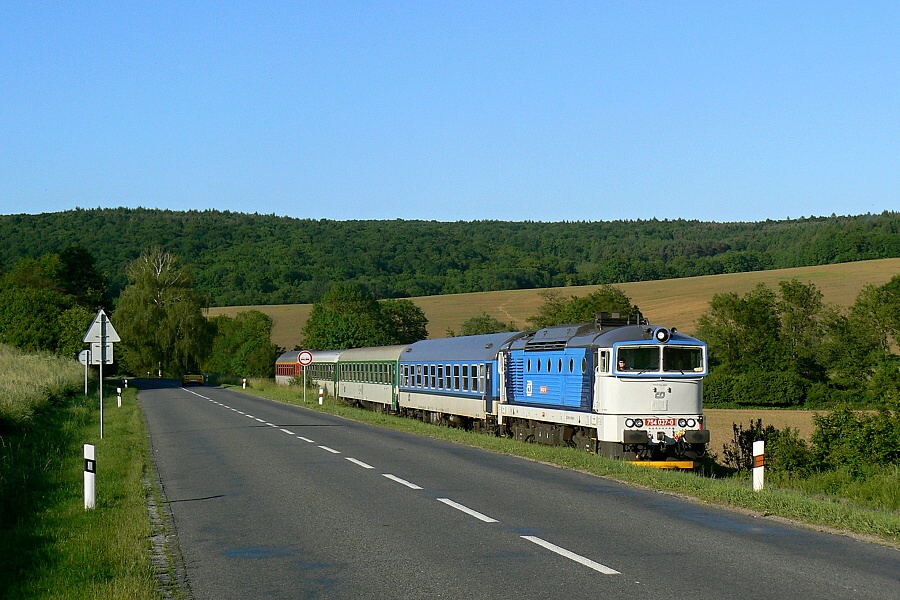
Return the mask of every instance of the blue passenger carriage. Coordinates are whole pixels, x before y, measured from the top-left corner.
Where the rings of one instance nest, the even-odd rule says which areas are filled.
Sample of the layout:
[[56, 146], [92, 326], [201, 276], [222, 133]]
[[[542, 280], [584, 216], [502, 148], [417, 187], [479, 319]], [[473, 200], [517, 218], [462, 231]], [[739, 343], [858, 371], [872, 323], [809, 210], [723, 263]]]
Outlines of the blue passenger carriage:
[[500, 397], [497, 361], [501, 348], [523, 333], [500, 333], [417, 341], [406, 348], [400, 358], [399, 404], [402, 413], [434, 422], [447, 422], [458, 425], [474, 425], [481, 428], [495, 424], [496, 405]]

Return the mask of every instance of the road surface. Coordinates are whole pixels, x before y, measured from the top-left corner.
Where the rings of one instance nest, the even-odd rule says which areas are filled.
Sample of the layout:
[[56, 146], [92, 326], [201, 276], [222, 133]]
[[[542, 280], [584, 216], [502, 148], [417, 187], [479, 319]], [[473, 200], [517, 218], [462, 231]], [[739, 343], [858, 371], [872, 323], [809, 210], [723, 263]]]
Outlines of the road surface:
[[196, 599], [300, 598], [483, 599], [513, 598], [742, 599], [900, 599], [900, 554], [898, 550], [689, 502], [680, 498], [534, 462], [379, 428], [217, 387], [181, 388], [174, 382], [144, 380], [140, 393], [159, 474], [173, 515], [192, 593]]

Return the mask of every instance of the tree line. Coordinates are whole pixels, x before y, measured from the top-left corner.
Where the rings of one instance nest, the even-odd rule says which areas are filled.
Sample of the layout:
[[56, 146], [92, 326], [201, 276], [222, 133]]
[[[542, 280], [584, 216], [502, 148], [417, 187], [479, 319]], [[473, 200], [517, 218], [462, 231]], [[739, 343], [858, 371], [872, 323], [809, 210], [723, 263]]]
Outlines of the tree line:
[[[98, 308], [112, 309], [112, 317], [123, 340], [116, 352], [120, 368], [130, 373], [178, 375], [185, 370], [204, 370], [233, 375], [270, 376], [279, 350], [271, 341], [272, 319], [257, 310], [206, 319], [203, 314], [205, 303], [189, 267], [176, 256], [156, 245], [147, 249], [125, 269], [128, 283], [114, 303], [107, 280], [88, 251], [75, 247], [20, 261], [0, 278], [0, 342], [28, 350], [42, 350], [73, 357], [84, 347], [82, 337]], [[780, 282], [776, 290], [761, 284], [742, 296], [734, 293], [716, 294], [698, 324], [697, 336], [709, 344], [712, 369], [705, 382], [706, 404], [713, 406], [826, 407], [848, 403], [860, 406], [900, 405], [900, 359], [895, 352], [900, 344], [900, 274], [881, 286], [866, 286], [846, 312], [825, 304], [817, 286], [793, 280]], [[405, 299], [378, 299], [373, 292], [353, 282], [333, 285], [314, 306], [304, 330], [306, 348], [330, 349], [412, 343], [427, 336], [427, 320], [419, 307]], [[635, 313], [639, 310], [620, 289], [607, 283], [589, 295], [564, 297], [557, 292], [545, 292], [543, 305], [529, 320], [535, 329], [557, 324], [592, 321], [598, 312]], [[461, 335], [513, 330], [513, 326], [482, 314], [463, 322]]]
[[82, 209], [36, 215], [0, 215], [0, 271], [11, 271], [22, 257], [34, 259], [76, 245], [92, 250], [98, 270], [109, 280], [112, 298], [117, 298], [128, 283], [126, 269], [147, 247], [158, 246], [178, 257], [192, 271], [197, 292], [209, 306], [315, 303], [336, 284], [356, 284], [381, 299], [497, 290], [607, 284], [825, 264], [900, 256], [900, 213], [890, 211], [875, 215], [817, 217], [753, 223], [717, 223], [682, 220], [653, 220], [543, 223], [537, 222], [332, 221], [213, 211], [175, 211], [118, 208], [114, 209]]

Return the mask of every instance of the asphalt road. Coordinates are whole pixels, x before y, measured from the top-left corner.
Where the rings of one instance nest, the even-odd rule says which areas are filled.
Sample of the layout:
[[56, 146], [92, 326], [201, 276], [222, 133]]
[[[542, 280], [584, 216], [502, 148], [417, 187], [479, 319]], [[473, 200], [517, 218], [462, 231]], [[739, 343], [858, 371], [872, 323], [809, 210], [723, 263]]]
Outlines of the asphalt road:
[[172, 382], [144, 381], [140, 393], [158, 470], [173, 516], [195, 599], [309, 598], [480, 598], [775, 599], [900, 599], [900, 551], [839, 536], [688, 502], [679, 498], [525, 460], [382, 429], [224, 389], [208, 387], [184, 389]]

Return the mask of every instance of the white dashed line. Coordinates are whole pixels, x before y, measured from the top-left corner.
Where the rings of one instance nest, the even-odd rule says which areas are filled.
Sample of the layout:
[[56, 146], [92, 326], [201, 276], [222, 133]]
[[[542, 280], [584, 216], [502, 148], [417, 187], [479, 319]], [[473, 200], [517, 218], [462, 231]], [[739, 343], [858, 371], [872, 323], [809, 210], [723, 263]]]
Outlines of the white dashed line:
[[269, 422], [264, 422], [266, 425], [274, 428], [277, 427], [276, 425]]
[[437, 500], [462, 512], [478, 519], [484, 522], [491, 523], [498, 522], [498, 521], [479, 512], [446, 498], [437, 498]]
[[415, 484], [408, 481], [402, 479], [391, 474], [383, 473], [382, 475], [387, 478], [391, 480], [406, 486], [412, 489], [419, 490], [424, 489], [419, 486]]
[[282, 428], [279, 430], [289, 435], [295, 435], [294, 432]]
[[366, 463], [354, 458], [350, 457], [345, 457], [346, 459], [347, 460], [363, 468], [368, 469], [374, 469], [374, 467]]
[[336, 454], [340, 454], [341, 452], [339, 451], [323, 445], [319, 445], [318, 447], [331, 453]]
[[523, 538], [571, 560], [572, 560], [599, 572], [610, 575], [616, 574], [620, 574], [618, 571], [584, 557], [539, 538], [532, 536], [520, 536]]
[[309, 443], [316, 443], [315, 441], [305, 437], [297, 435], [298, 439], [302, 440]]
[[255, 418], [255, 420], [261, 423], [265, 423], [265, 421], [264, 420], [259, 418]]

